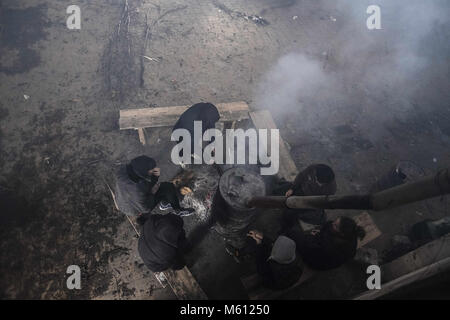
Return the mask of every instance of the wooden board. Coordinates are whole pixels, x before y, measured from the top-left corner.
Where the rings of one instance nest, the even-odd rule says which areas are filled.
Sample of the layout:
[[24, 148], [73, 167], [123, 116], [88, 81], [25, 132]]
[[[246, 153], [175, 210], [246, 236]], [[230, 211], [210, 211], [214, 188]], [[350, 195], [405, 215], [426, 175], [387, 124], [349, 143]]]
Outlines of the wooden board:
[[363, 227], [366, 233], [365, 237], [360, 241], [358, 241], [358, 248], [359, 248], [365, 245], [375, 239], [381, 235], [381, 232], [373, 221], [371, 217], [367, 212], [364, 212], [359, 215], [354, 217], [353, 218], [358, 226]]
[[387, 283], [381, 284], [381, 289], [377, 290], [370, 290], [354, 298], [353, 300], [371, 300], [379, 298], [387, 294], [395, 291], [401, 288], [418, 281], [424, 280], [433, 276], [441, 273], [450, 270], [450, 257], [449, 257], [419, 269], [410, 273], [404, 275]]
[[434, 263], [437, 261], [450, 257], [450, 234], [447, 235], [428, 243], [396, 259], [391, 262], [381, 266], [381, 270], [382, 282], [388, 282], [426, 266]]
[[[293, 181], [295, 178], [298, 172], [297, 168], [283, 140], [280, 135], [279, 144], [279, 169], [278, 176], [288, 181]], [[277, 129], [277, 128], [271, 114], [268, 110], [263, 110], [259, 111], [250, 112], [250, 116], [253, 122], [254, 126], [258, 129]], [[268, 139], [268, 148], [270, 151], [270, 139]]]
[[[158, 127], [173, 126], [179, 118], [182, 113], [187, 110], [190, 106], [175, 106], [171, 107], [148, 108], [134, 109], [130, 109], [120, 110], [119, 126], [121, 130], [128, 129], [135, 129], [151, 127]], [[247, 102], [233, 102], [231, 103], [222, 103], [216, 104], [221, 117], [220, 121], [237, 121], [249, 118], [249, 108]]]
[[168, 283], [179, 300], [206, 300], [208, 299], [206, 295], [193, 276], [187, 267], [182, 268], [184, 269], [178, 270], [173, 270], [163, 271]]

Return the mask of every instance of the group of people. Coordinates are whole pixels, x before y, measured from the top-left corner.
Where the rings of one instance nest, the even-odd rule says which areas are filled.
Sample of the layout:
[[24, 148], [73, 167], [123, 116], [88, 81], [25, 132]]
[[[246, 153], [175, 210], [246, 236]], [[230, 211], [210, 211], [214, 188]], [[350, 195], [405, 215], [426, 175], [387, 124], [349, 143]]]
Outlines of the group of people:
[[[343, 216], [331, 221], [327, 221], [325, 210], [285, 209], [282, 215], [281, 231], [276, 239], [272, 241], [258, 230], [249, 230], [247, 235], [253, 242], [253, 252], [256, 259], [257, 270], [263, 280], [263, 285], [271, 289], [284, 289], [295, 283], [301, 277], [305, 264], [313, 270], [326, 270], [336, 268], [352, 259], [356, 253], [358, 240], [365, 236], [364, 230], [356, 224], [353, 219]], [[172, 182], [159, 182], [160, 172], [155, 160], [146, 156], [139, 156], [127, 164], [120, 167], [116, 174], [115, 197], [118, 209], [127, 215], [136, 217], [136, 222], [143, 227], [138, 242], [138, 251], [146, 266], [155, 273], [169, 269], [181, 269], [185, 265], [183, 256], [190, 246], [183, 227], [183, 217], [193, 214], [195, 209], [181, 207], [177, 190]], [[333, 170], [325, 164], [314, 164], [299, 173], [293, 182], [279, 181], [273, 190], [273, 195], [296, 196], [331, 195], [336, 193], [337, 187]], [[219, 120], [219, 114], [216, 107], [209, 103], [199, 103], [186, 110], [175, 125], [173, 129], [184, 128], [190, 131], [194, 128], [193, 121], [201, 121], [205, 124], [203, 130], [214, 127], [215, 122]], [[304, 231], [298, 222], [300, 220], [318, 227], [308, 232]], [[158, 204], [160, 210], [171, 210], [166, 214], [150, 214]], [[241, 253], [237, 250], [226, 250], [236, 256]]]

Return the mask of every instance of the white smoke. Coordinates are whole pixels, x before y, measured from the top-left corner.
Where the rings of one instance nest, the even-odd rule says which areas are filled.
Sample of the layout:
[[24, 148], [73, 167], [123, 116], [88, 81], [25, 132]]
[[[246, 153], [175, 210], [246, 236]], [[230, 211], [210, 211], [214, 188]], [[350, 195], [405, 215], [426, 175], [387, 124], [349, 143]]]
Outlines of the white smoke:
[[[271, 110], [275, 117], [287, 120], [291, 114], [301, 113], [301, 127], [307, 129], [320, 125], [343, 112], [351, 117], [371, 127], [369, 135], [375, 138], [382, 133], [386, 121], [407, 118], [412, 110], [429, 108], [428, 102], [423, 96], [442, 96], [436, 100], [449, 101], [448, 87], [449, 83], [448, 68], [450, 49], [449, 38], [450, 32], [449, 23], [450, 1], [444, 0], [390, 0], [362, 1], [339, 0], [322, 2], [326, 11], [336, 14], [338, 22], [336, 22], [337, 34], [332, 40], [329, 51], [306, 55], [299, 50], [283, 56], [268, 70], [255, 89], [253, 102], [256, 107]], [[373, 4], [379, 5], [381, 9], [381, 30], [368, 30], [366, 26], [367, 7]]]

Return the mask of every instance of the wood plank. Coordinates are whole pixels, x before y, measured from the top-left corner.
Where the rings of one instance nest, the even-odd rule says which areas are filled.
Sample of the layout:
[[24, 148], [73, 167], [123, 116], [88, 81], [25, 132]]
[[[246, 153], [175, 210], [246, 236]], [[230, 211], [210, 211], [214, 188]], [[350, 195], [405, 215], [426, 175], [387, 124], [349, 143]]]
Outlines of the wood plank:
[[[187, 110], [190, 106], [175, 106], [171, 107], [147, 108], [120, 110], [119, 126], [121, 130], [128, 129], [134, 129], [152, 127], [158, 127], [173, 126], [179, 118], [182, 113]], [[221, 117], [220, 121], [238, 121], [249, 118], [249, 108], [247, 102], [240, 102], [222, 103], [216, 104]]]
[[430, 265], [440, 260], [450, 257], [450, 234], [447, 235], [428, 243], [396, 259], [391, 262], [381, 266], [382, 281], [385, 282], [391, 281], [404, 275], [412, 272], [425, 266]]
[[143, 128], [138, 128], [137, 131], [138, 131], [139, 139], [142, 145], [145, 145], [146, 144], [146, 140], [144, 130]]
[[359, 215], [353, 218], [357, 225], [363, 227], [366, 233], [365, 237], [360, 241], [358, 241], [358, 248], [362, 247], [363, 246], [377, 238], [381, 235], [381, 232], [376, 225], [371, 217], [368, 213], [369, 212], [364, 212]]
[[206, 295], [193, 276], [187, 267], [182, 268], [184, 269], [178, 270], [172, 270], [164, 271], [164, 274], [170, 286], [175, 294], [179, 300], [206, 300], [208, 299]]
[[371, 300], [379, 298], [387, 294], [395, 291], [401, 288], [413, 283], [417, 281], [424, 280], [440, 273], [450, 270], [450, 257], [449, 257], [419, 269], [410, 273], [408, 273], [394, 280], [387, 283], [381, 285], [381, 289], [377, 290], [369, 290], [356, 297], [352, 300]]
[[[283, 178], [288, 181], [293, 181], [295, 178], [298, 172], [297, 168], [288, 150], [284, 141], [280, 135], [279, 146], [279, 171], [277, 175], [281, 178]], [[258, 111], [250, 112], [250, 118], [252, 119], [254, 126], [258, 129], [277, 129], [276, 125], [272, 117], [270, 112], [267, 110]], [[270, 151], [270, 139], [268, 139], [268, 148]]]

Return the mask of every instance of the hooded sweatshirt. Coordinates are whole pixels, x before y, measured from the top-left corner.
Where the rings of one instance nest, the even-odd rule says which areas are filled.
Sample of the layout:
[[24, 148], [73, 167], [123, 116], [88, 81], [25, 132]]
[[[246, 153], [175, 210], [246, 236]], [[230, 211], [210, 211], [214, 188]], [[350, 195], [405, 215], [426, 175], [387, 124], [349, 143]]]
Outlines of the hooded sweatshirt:
[[183, 221], [180, 217], [173, 214], [164, 214], [166, 215], [152, 214], [154, 215], [149, 215], [143, 227], [143, 230], [138, 242], [138, 251], [146, 266], [153, 272], [160, 272], [169, 269], [179, 262], [182, 250], [184, 248], [186, 240], [185, 236], [185, 232], [183, 228]]
[[156, 162], [151, 158], [145, 156], [141, 156], [132, 160], [129, 164], [121, 166], [118, 170], [116, 174], [115, 194], [116, 200], [119, 210], [127, 215], [134, 216], [141, 214], [150, 212], [153, 208], [154, 204], [153, 198], [154, 196], [151, 192], [152, 187], [157, 183], [159, 177], [153, 176], [148, 176], [148, 171], [152, 169], [156, 166]]
[[173, 131], [181, 128], [185, 129], [189, 131], [191, 135], [191, 150], [193, 150], [195, 141], [194, 138], [194, 121], [202, 121], [202, 134], [207, 130], [215, 127], [215, 123], [220, 119], [220, 115], [217, 109], [213, 104], [209, 103], [197, 103], [192, 106], [183, 113], [173, 128]]

